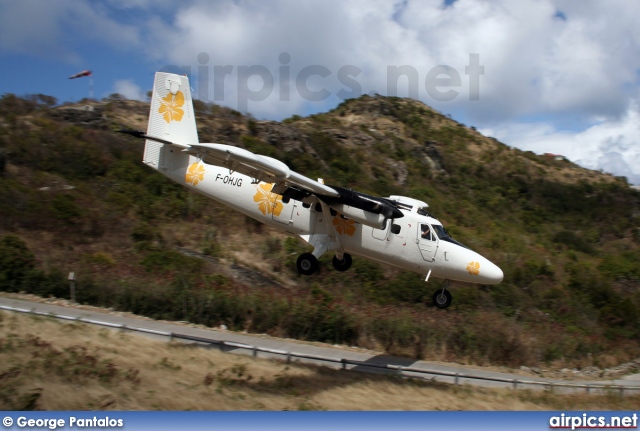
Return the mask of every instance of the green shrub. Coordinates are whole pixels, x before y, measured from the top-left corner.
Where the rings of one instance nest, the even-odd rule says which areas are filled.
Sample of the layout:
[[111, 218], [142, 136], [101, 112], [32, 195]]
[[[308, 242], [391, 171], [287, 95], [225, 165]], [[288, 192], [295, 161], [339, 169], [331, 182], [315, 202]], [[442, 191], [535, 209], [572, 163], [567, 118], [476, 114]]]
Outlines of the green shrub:
[[35, 268], [35, 257], [21, 238], [15, 235], [6, 235], [0, 241], [0, 289], [13, 292], [25, 289], [25, 283], [33, 273]]
[[82, 214], [80, 207], [75, 203], [75, 199], [73, 196], [65, 194], [57, 194], [52, 201], [52, 207], [53, 215], [58, 219], [69, 225], [77, 224]]
[[569, 248], [589, 254], [593, 254], [595, 250], [594, 246], [589, 242], [585, 240], [572, 231], [564, 230], [555, 234], [553, 238], [553, 242], [555, 243], [564, 245]]
[[170, 250], [151, 250], [142, 259], [140, 263], [147, 271], [175, 271], [187, 274], [196, 274], [202, 269], [203, 263], [201, 259], [190, 257], [176, 251]]

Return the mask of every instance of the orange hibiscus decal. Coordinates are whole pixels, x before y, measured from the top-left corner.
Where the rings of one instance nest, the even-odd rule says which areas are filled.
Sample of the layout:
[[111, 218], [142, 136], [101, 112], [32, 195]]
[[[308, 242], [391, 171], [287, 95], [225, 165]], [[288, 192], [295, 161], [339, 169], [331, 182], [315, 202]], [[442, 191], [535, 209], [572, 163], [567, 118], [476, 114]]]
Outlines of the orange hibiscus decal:
[[265, 215], [273, 213], [272, 215], [279, 216], [283, 209], [282, 196], [271, 192], [274, 184], [266, 183], [262, 183], [256, 187], [257, 192], [253, 199], [258, 205], [261, 212]]
[[472, 275], [478, 275], [480, 271], [480, 263], [478, 262], [472, 261], [467, 265], [466, 270]]
[[190, 185], [195, 186], [204, 179], [205, 169], [204, 165], [197, 162], [190, 165], [186, 173], [185, 178], [185, 182]]
[[160, 102], [161, 104], [158, 110], [159, 113], [163, 115], [163, 117], [168, 124], [172, 121], [180, 122], [184, 114], [182, 107], [185, 102], [184, 95], [182, 92], [178, 91], [175, 95], [169, 92], [166, 97], [162, 98]]
[[337, 232], [341, 235], [345, 234], [349, 236], [353, 236], [356, 231], [355, 221], [350, 219], [345, 219], [338, 213], [333, 220], [333, 225]]

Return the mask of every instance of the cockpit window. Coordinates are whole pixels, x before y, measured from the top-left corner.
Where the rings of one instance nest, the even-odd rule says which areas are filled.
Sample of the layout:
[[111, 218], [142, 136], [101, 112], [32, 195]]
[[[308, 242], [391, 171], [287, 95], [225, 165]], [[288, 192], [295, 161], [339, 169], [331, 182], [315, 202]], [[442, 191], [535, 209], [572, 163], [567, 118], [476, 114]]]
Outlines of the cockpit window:
[[460, 246], [468, 249], [468, 247], [461, 243], [453, 239], [443, 226], [439, 225], [433, 225], [433, 230], [435, 235], [440, 239]]
[[434, 225], [433, 228], [438, 238], [443, 239], [450, 238], [450, 236], [444, 228], [443, 226], [439, 225]]
[[427, 207], [419, 207], [417, 210], [418, 215], [429, 216], [429, 213], [427, 211]]

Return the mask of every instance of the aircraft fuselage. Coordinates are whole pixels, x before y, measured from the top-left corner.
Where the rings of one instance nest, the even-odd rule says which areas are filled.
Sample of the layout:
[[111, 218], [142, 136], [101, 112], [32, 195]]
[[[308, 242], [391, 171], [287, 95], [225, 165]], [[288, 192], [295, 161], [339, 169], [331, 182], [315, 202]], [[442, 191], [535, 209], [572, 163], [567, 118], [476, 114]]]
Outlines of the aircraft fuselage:
[[[183, 154], [168, 146], [162, 146], [161, 151], [177, 152], [165, 158], [169, 161], [188, 157], [188, 163], [176, 163], [177, 170], [171, 166], [159, 167], [159, 171], [174, 181], [220, 202], [251, 218], [301, 237], [323, 253], [327, 251], [348, 252], [411, 271], [435, 277], [482, 284], [495, 284], [502, 280], [502, 271], [483, 256], [457, 243], [444, 240], [433, 234], [427, 239], [422, 238], [422, 227], [427, 224], [433, 232], [442, 224], [431, 216], [418, 214], [416, 206], [402, 210], [404, 217], [388, 221], [383, 229], [377, 229], [357, 222], [331, 209], [324, 203], [312, 196], [302, 201], [285, 199], [280, 195], [271, 192], [272, 185], [222, 167], [207, 164], [195, 157]], [[397, 197], [411, 202], [413, 199]]]

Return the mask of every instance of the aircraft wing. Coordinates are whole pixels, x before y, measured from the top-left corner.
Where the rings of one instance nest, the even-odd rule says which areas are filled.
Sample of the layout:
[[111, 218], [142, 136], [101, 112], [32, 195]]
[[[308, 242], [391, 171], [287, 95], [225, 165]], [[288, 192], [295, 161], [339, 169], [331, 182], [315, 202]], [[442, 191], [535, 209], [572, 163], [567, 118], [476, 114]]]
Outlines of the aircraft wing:
[[191, 144], [184, 152], [201, 157], [207, 163], [225, 167], [261, 181], [296, 187], [313, 194], [330, 197], [339, 197], [340, 193], [335, 189], [290, 170], [288, 166], [279, 160], [263, 155], [259, 155], [238, 147], [221, 144]]
[[256, 154], [241, 148], [224, 144], [202, 143], [180, 144], [157, 137], [148, 135], [141, 131], [129, 130], [120, 130], [120, 132], [136, 137], [155, 141], [180, 148], [182, 151], [200, 158], [206, 163], [223, 167], [248, 176], [256, 180], [274, 184], [272, 192], [282, 195], [284, 199], [294, 199], [300, 201], [314, 195], [333, 209], [343, 215], [364, 224], [381, 229], [385, 228], [387, 220], [399, 218], [404, 216], [393, 199], [376, 197], [342, 187], [326, 185], [291, 170], [285, 163], [270, 157]]
[[364, 224], [379, 228], [386, 226], [386, 219], [402, 218], [403, 214], [392, 200], [368, 195], [353, 190], [335, 186], [326, 185], [293, 171], [285, 163], [270, 157], [256, 154], [238, 147], [221, 144], [191, 144], [183, 151], [201, 158], [207, 163], [224, 167], [251, 177], [260, 181], [275, 183], [272, 191], [286, 198], [301, 200], [309, 196], [314, 195], [340, 213]]

